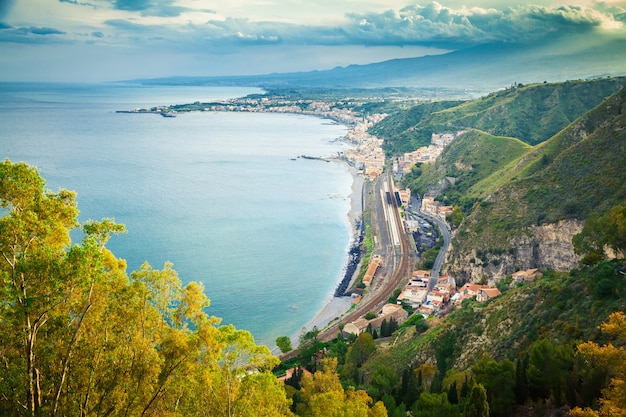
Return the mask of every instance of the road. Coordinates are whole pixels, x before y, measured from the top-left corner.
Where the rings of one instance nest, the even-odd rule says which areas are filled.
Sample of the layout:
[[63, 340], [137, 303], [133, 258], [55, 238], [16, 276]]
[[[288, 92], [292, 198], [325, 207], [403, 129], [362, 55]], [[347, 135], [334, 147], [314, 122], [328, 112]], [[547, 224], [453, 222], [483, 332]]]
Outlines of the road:
[[420, 200], [416, 197], [412, 197], [411, 204], [412, 209], [409, 211], [413, 214], [428, 220], [431, 222], [436, 224], [440, 231], [441, 236], [443, 239], [443, 244], [432, 268], [431, 277], [429, 284], [429, 290], [431, 290], [437, 283], [441, 268], [445, 259], [445, 256], [449, 247], [451, 239], [451, 232], [448, 226], [441, 218], [432, 216], [420, 210], [421, 204]]

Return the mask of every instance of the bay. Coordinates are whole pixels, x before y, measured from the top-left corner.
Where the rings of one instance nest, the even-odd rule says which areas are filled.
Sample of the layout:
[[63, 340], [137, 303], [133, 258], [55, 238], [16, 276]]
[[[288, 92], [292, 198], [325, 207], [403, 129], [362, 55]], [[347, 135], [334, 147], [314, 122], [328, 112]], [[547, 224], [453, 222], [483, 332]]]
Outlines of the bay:
[[153, 114], [118, 114], [114, 110], [240, 97], [258, 89], [191, 87], [150, 87], [126, 85], [84, 85], [0, 84], [0, 157], [35, 165], [53, 192], [62, 187], [76, 191], [81, 221], [111, 217], [126, 225], [129, 234], [113, 237], [108, 245], [116, 256], [127, 260], [129, 271], [136, 270], [145, 260], [158, 269], [171, 260], [183, 282], [200, 281], [211, 301], [209, 313], [252, 333], [258, 342], [273, 347], [276, 336], [295, 334], [328, 302], [345, 266], [352, 231], [348, 219], [352, 178], [344, 163], [302, 159], [299, 155], [330, 157], [346, 147], [336, 139], [345, 134], [345, 128], [320, 118], [286, 114], [194, 112], [167, 119]]

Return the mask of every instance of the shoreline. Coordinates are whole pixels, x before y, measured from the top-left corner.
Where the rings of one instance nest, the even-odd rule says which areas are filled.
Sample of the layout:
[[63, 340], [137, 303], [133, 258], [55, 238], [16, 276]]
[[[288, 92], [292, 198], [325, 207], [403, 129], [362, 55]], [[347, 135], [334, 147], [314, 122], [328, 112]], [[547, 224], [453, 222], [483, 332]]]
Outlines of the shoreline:
[[[316, 327], [321, 330], [337, 319], [341, 318], [353, 305], [353, 299], [349, 296], [345, 296], [339, 297], [335, 295], [336, 288], [334, 289], [332, 295], [323, 306], [303, 328], [294, 335], [291, 336], [292, 346], [297, 347], [300, 336]], [[363, 195], [365, 182], [365, 178], [357, 172], [356, 168], [345, 162], [353, 179], [352, 188], [350, 195], [350, 209], [347, 214], [352, 235], [346, 255], [346, 269], [350, 260], [350, 251], [353, 247], [354, 243], [359, 239], [359, 231], [356, 227], [362, 222], [363, 208]], [[350, 279], [348, 288], [353, 284], [355, 279], [358, 275], [360, 268], [357, 266]], [[342, 283], [343, 278], [337, 281], [337, 287]]]

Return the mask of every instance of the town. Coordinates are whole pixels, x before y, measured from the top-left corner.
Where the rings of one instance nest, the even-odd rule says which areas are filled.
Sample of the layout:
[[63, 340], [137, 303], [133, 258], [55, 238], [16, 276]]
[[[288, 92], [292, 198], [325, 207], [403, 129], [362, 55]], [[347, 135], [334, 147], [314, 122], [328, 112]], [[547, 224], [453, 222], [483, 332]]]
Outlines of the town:
[[[184, 104], [120, 111], [126, 113], [151, 113], [173, 118], [180, 113], [193, 111], [212, 112], [255, 112], [301, 114], [325, 118], [348, 127], [346, 134], [341, 139], [352, 146], [336, 157], [347, 162], [361, 175], [370, 182], [380, 181], [381, 195], [388, 194], [387, 202], [383, 196], [381, 203], [385, 214], [380, 216], [379, 222], [386, 222], [390, 235], [401, 233], [412, 236], [416, 257], [436, 244], [446, 234], [438, 234], [435, 226], [450, 230], [446, 217], [453, 211], [453, 207], [444, 205], [428, 194], [412, 201], [411, 189], [397, 188], [395, 182], [382, 179], [387, 161], [383, 147], [383, 140], [367, 132], [371, 127], [388, 116], [384, 113], [363, 115], [356, 113], [356, 102], [350, 99], [330, 100], [290, 99], [272, 96], [249, 96], [220, 102]], [[445, 255], [445, 249], [439, 253], [439, 267], [431, 270], [407, 268], [396, 281], [402, 285], [399, 289], [390, 285], [392, 271], [383, 272], [383, 266], [394, 256], [394, 251], [379, 250], [370, 260], [359, 288], [354, 286], [343, 294], [350, 294], [358, 309], [343, 317], [341, 325], [342, 333], [357, 335], [366, 331], [380, 334], [381, 330], [390, 323], [402, 324], [412, 314], [418, 314], [426, 318], [433, 316], [440, 317], [459, 307], [465, 299], [488, 300], [500, 295], [500, 289], [484, 284], [464, 283], [459, 287], [454, 276], [438, 274]], [[466, 131], [460, 131], [432, 133], [430, 144], [395, 158], [389, 165], [392, 175], [397, 179], [410, 172], [414, 164], [433, 164], [446, 147]], [[515, 272], [511, 285], [533, 279], [541, 274], [536, 270]], [[395, 302], [362, 303], [377, 294], [380, 299], [394, 290], [399, 291]], [[391, 237], [389, 245], [396, 247], [395, 251], [401, 251], [399, 237]], [[408, 210], [415, 201], [419, 201], [419, 207]], [[325, 330], [333, 336], [333, 325]]]

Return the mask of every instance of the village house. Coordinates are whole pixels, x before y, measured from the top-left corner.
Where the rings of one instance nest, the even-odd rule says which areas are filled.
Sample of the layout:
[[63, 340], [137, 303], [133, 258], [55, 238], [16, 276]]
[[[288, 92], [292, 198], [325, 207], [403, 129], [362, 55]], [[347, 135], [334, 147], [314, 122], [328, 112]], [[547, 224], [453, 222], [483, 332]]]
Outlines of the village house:
[[501, 295], [500, 291], [496, 288], [491, 287], [487, 285], [483, 285], [471, 283], [465, 283], [459, 291], [460, 297], [455, 297], [455, 302], [461, 301], [465, 299], [469, 299], [475, 297], [477, 301], [486, 301], [497, 296]]
[[483, 285], [467, 282], [469, 283], [466, 283], [460, 288], [459, 293], [461, 294], [461, 298], [463, 299], [470, 298], [477, 296], [480, 289], [487, 288], [491, 288], [487, 285]]
[[407, 285], [398, 297], [398, 303], [405, 303], [413, 308], [417, 308], [425, 301], [427, 294], [427, 287], [425, 286], [422, 287]]
[[368, 320], [363, 317], [345, 325], [343, 331], [347, 333], [358, 335], [366, 331], [370, 326], [372, 331], [379, 331], [385, 319], [388, 323], [393, 319], [400, 325], [407, 319], [408, 315], [407, 311], [402, 308], [402, 306], [395, 304], [386, 304], [375, 318]]
[[531, 282], [535, 279], [543, 276], [543, 274], [536, 268], [533, 269], [525, 270], [515, 272], [512, 276], [512, 281], [510, 285], [513, 286], [519, 283], [524, 282]]
[[498, 296], [501, 295], [500, 291], [496, 288], [483, 288], [481, 289], [480, 289], [476, 297], [477, 301], [481, 302], [488, 301], [488, 300]]
[[410, 204], [411, 194], [411, 190], [407, 188], [397, 191], [403, 206], [406, 207]]

